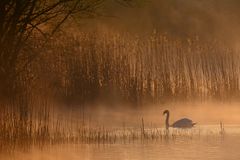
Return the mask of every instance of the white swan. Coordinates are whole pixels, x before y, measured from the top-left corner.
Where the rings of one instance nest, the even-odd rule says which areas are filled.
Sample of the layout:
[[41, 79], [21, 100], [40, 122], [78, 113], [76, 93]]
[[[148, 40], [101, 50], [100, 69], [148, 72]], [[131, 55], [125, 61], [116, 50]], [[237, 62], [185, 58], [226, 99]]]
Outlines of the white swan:
[[183, 118], [175, 122], [171, 125], [169, 125], [169, 117], [170, 115], [169, 110], [165, 110], [163, 113], [164, 116], [166, 113], [166, 122], [165, 120], [166, 129], [170, 128], [168, 127], [179, 128], [191, 128], [196, 124], [195, 122], [194, 124], [192, 120], [187, 118]]

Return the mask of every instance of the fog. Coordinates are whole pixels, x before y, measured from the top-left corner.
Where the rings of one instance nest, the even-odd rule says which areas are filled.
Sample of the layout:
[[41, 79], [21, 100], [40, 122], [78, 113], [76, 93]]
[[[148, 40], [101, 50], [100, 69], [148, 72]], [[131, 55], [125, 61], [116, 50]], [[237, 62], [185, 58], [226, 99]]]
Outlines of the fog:
[[[68, 12], [62, 23], [57, 22], [66, 13], [62, 11], [62, 6], [58, 6], [56, 10], [49, 8], [51, 12], [44, 12], [45, 0], [40, 8], [40, 26], [31, 24], [31, 18], [21, 18], [27, 15], [35, 17], [36, 13], [30, 15], [38, 1], [28, 1], [30, 10], [19, 15], [13, 32], [7, 28], [11, 36], [5, 35], [6, 39], [1, 40], [0, 59], [2, 63], [0, 67], [0, 117], [0, 159], [11, 159], [15, 160], [26, 159], [81, 159], [85, 160], [118, 159], [130, 160], [161, 159], [167, 160], [184, 159], [239, 159], [240, 133], [240, 38], [240, 10], [240, 0], [134, 0], [135, 3], [115, 3], [119, 0], [106, 0], [96, 5], [88, 1], [79, 1], [81, 12]], [[166, 127], [164, 110], [170, 110], [170, 128]], [[15, 20], [17, 13], [10, 16], [0, 16], [6, 24], [11, 24], [8, 20]], [[185, 125], [175, 128], [171, 124], [186, 117], [191, 120], [179, 121]], [[1, 11], [7, 8], [10, 14], [15, 8], [12, 2]], [[52, 14], [58, 18], [50, 21]], [[66, 5], [68, 1], [58, 1]], [[133, 0], [121, 0], [127, 2]]]
[[[234, 102], [225, 103], [221, 102], [183, 102], [181, 103], [170, 103], [155, 105], [147, 106], [147, 105], [140, 108], [134, 108], [130, 106], [126, 106], [120, 105], [116, 107], [112, 107], [101, 105], [95, 106], [93, 110], [88, 105], [84, 110], [84, 120], [85, 125], [90, 126], [112, 128], [132, 127], [136, 128], [140, 128], [142, 124], [142, 117], [146, 127], [152, 128], [160, 128], [165, 127], [165, 117], [162, 112], [167, 109], [170, 111], [170, 124], [182, 118], [189, 118], [196, 122], [197, 126], [208, 125], [219, 125], [221, 121], [223, 124], [230, 125], [235, 125], [240, 123], [240, 113], [239, 102], [236, 103]], [[81, 119], [83, 110], [79, 111], [75, 110], [70, 112], [65, 109], [64, 114], [72, 119], [69, 123], [82, 123], [82, 119]], [[71, 116], [68, 115], [71, 114]]]
[[240, 23], [239, 17], [240, 13], [239, 10], [240, 2], [237, 0], [166, 0], [143, 0], [132, 7], [126, 7], [119, 5], [113, 4], [111, 0], [109, 0], [108, 5], [101, 8], [101, 16], [95, 19], [86, 20], [88, 23], [83, 22], [79, 23], [82, 28], [93, 28], [97, 26], [101, 26], [133, 32], [137, 32], [143, 34], [157, 30], [172, 36], [185, 39], [191, 37], [198, 36], [202, 39], [209, 40], [221, 40], [230, 45], [238, 46], [239, 42], [239, 36], [238, 38]]

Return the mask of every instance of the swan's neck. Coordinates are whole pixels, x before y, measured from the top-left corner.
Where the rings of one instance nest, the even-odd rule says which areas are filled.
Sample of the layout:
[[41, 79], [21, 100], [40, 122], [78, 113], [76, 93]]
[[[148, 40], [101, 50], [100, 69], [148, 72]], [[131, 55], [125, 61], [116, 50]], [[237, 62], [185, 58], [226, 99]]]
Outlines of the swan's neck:
[[165, 126], [166, 124], [166, 129], [170, 128], [169, 127], [169, 115], [170, 117], [169, 113], [167, 113], [166, 117]]

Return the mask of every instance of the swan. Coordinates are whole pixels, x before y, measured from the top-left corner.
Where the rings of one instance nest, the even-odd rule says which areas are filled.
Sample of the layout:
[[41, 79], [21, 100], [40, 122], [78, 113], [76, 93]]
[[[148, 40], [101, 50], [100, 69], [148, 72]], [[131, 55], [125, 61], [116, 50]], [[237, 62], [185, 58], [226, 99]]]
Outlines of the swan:
[[195, 122], [194, 124], [192, 120], [187, 118], [183, 118], [175, 122], [171, 125], [169, 125], [169, 118], [170, 114], [169, 110], [165, 110], [163, 113], [164, 116], [166, 113], [166, 122], [165, 120], [166, 129], [170, 128], [168, 127], [179, 128], [191, 128], [195, 125], [197, 124]]

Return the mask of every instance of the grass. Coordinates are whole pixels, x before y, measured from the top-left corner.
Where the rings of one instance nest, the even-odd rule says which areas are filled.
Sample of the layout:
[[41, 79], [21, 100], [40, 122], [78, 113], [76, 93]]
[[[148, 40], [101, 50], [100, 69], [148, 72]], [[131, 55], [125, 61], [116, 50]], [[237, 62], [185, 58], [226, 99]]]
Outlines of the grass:
[[44, 108], [46, 109], [41, 108], [37, 111], [32, 110], [29, 117], [25, 119], [21, 118], [20, 113], [15, 109], [11, 111], [9, 105], [5, 110], [1, 110], [0, 129], [0, 151], [5, 151], [11, 152], [20, 147], [22, 149], [27, 149], [33, 146], [38, 146], [42, 147], [46, 145], [67, 144], [103, 144], [126, 143], [133, 143], [139, 141], [143, 142], [152, 141], [157, 141], [174, 140], [180, 138], [189, 139], [198, 138], [206, 136], [223, 136], [225, 133], [223, 124], [220, 125], [219, 132], [214, 133], [210, 132], [206, 134], [202, 134], [200, 129], [196, 128], [191, 130], [171, 129], [168, 131], [164, 128], [155, 128], [150, 126], [146, 126], [145, 122], [143, 118], [139, 122], [139, 127], [132, 128], [124, 126], [120, 128], [107, 128], [103, 126], [93, 126], [84, 124], [80, 122], [76, 125], [71, 125], [71, 122], [63, 123], [64, 119], [53, 119], [53, 114], [50, 109]]
[[[46, 45], [42, 46], [43, 40], [39, 38], [33, 39], [29, 43], [30, 48], [25, 48], [23, 52], [39, 55], [37, 59], [28, 65], [18, 76], [13, 86], [17, 94], [16, 98], [8, 103], [1, 102], [0, 109], [0, 149], [17, 147], [15, 145], [24, 145], [29, 146], [37, 144], [41, 145], [46, 143], [51, 144], [70, 142], [99, 143], [114, 143], [117, 141], [129, 141], [136, 140], [174, 138], [180, 136], [192, 137], [192, 133], [175, 131], [169, 134], [162, 129], [147, 129], [144, 120], [140, 120], [141, 127], [137, 129], [131, 129], [115, 130], [102, 127], [96, 127], [86, 126], [82, 124], [71, 128], [72, 123], [68, 121], [70, 126], [62, 124], [61, 118], [55, 117], [53, 111], [54, 107], [48, 104], [53, 101], [68, 106], [84, 106], [84, 104], [92, 103], [93, 107], [98, 102], [111, 104], [118, 103], [130, 103], [135, 106], [156, 103], [163, 103], [167, 101], [185, 101], [199, 99], [203, 101], [215, 99], [224, 101], [233, 99], [238, 100], [240, 95], [239, 76], [240, 75], [239, 52], [219, 42], [214, 41], [208, 42], [204, 42], [196, 38], [186, 40], [172, 39], [166, 36], [156, 32], [150, 35], [144, 37], [127, 33], [120, 33], [103, 30], [99, 32], [83, 32], [76, 35], [59, 35], [51, 40]], [[22, 64], [20, 59], [16, 71]], [[221, 133], [225, 130], [222, 125]]]
[[162, 103], [170, 100], [178, 101], [203, 100], [201, 101], [212, 100], [224, 101], [231, 100], [239, 100], [240, 93], [239, 78], [240, 73], [239, 52], [223, 43], [215, 41], [202, 41], [197, 38], [188, 39], [186, 40], [174, 39], [156, 32], [146, 36], [141, 36], [128, 33], [121, 33], [102, 30], [98, 32], [84, 32], [73, 35], [59, 35], [56, 37], [45, 46], [41, 46], [42, 41], [37, 39], [30, 43], [32, 47], [30, 51], [39, 55], [38, 59], [31, 63], [21, 75], [18, 81], [24, 90], [28, 90], [29, 94], [53, 97], [59, 101], [64, 103], [81, 104], [93, 102], [105, 101], [109, 103], [119, 103], [123, 101], [138, 105], [149, 103]]

